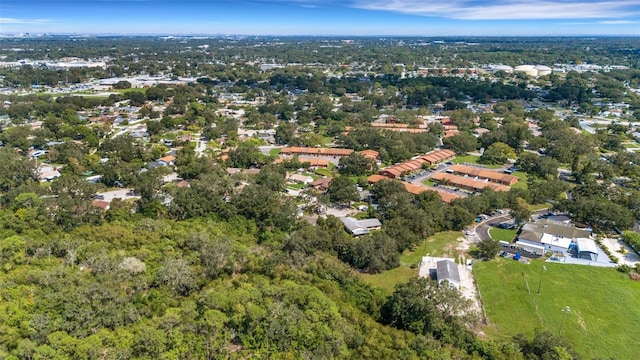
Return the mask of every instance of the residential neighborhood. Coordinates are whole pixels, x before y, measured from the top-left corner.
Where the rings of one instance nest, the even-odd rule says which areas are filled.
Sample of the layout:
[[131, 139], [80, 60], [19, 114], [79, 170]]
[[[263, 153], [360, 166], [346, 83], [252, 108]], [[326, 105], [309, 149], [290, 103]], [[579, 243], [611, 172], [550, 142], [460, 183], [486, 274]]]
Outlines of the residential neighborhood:
[[[182, 335], [198, 338], [198, 350], [216, 347], [224, 358], [269, 358], [314, 358], [314, 352], [286, 352], [300, 342], [324, 352], [321, 358], [428, 358], [447, 348], [445, 358], [501, 358], [530, 359], [520, 350], [498, 357], [506, 349], [528, 349], [521, 340], [540, 341], [541, 333], [560, 342], [559, 327], [583, 358], [606, 358], [613, 347], [595, 347], [588, 339], [611, 330], [599, 320], [606, 316], [619, 320], [606, 341], [632, 342], [634, 326], [640, 320], [635, 293], [640, 283], [640, 90], [637, 58], [619, 49], [635, 44], [623, 39], [598, 39], [593, 52], [562, 38], [555, 42], [537, 39], [462, 41], [410, 38], [362, 38], [192, 37], [188, 36], [78, 39], [53, 37], [0, 39], [0, 193], [0, 252], [3, 270], [0, 312], [12, 319], [0, 336], [10, 345], [0, 345], [0, 358], [57, 358], [31, 355], [50, 348], [61, 353], [63, 339], [74, 338], [74, 349], [90, 349], [83, 341], [99, 341], [105, 358], [142, 358], [156, 342], [177, 349]], [[123, 330], [140, 353], [118, 352], [107, 341]], [[400, 356], [398, 345], [427, 342], [437, 343], [437, 350], [406, 345], [407, 357]], [[192, 330], [171, 325], [198, 312]], [[299, 334], [301, 323], [310, 334], [324, 334], [317, 343]], [[371, 337], [385, 349], [369, 349], [358, 339]], [[379, 337], [388, 331], [401, 340], [394, 345]], [[186, 352], [174, 352], [170, 357], [187, 358]], [[610, 303], [600, 316], [592, 311]]]

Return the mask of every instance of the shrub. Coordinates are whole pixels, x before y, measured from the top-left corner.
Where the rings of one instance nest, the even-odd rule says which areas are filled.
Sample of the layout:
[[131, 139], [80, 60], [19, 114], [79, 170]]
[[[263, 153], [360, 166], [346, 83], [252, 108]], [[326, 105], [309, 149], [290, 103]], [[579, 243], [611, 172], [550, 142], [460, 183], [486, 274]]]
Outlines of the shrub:
[[615, 268], [620, 272], [629, 274], [632, 272], [633, 268], [628, 265], [624, 264], [620, 265]]

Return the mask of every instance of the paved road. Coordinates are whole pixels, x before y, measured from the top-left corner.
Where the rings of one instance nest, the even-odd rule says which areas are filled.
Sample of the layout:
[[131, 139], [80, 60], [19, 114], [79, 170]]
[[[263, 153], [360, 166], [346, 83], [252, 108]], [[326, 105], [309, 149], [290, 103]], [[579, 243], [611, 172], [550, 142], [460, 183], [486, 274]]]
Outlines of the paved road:
[[[496, 225], [506, 221], [511, 220], [511, 216], [508, 214], [504, 214], [506, 215], [502, 215], [491, 217], [481, 222], [476, 225], [473, 232], [475, 233], [478, 240], [481, 241], [490, 238], [489, 232], [490, 228]], [[543, 209], [532, 212], [532, 217], [537, 217], [546, 214], [548, 211], [548, 209]]]
[[270, 155], [270, 151], [275, 148], [283, 148], [283, 146], [269, 145], [267, 146], [259, 146], [258, 148], [261, 152], [262, 154], [266, 155]]
[[500, 215], [496, 217], [492, 217], [487, 219], [482, 222], [478, 223], [475, 228], [475, 232], [480, 241], [490, 238], [489, 229], [493, 226], [512, 219], [508, 213], [504, 215]]
[[[426, 180], [432, 177], [436, 173], [440, 173], [445, 172], [450, 165], [445, 164], [441, 164], [434, 170], [424, 170], [423, 173], [425, 174], [413, 178], [407, 177], [405, 181], [411, 183], [422, 186], [425, 186], [432, 189], [436, 189], [434, 187], [428, 186], [423, 183]], [[440, 186], [438, 190], [449, 192], [456, 195], [465, 197], [469, 195], [466, 191], [455, 191], [453, 188], [445, 186]]]

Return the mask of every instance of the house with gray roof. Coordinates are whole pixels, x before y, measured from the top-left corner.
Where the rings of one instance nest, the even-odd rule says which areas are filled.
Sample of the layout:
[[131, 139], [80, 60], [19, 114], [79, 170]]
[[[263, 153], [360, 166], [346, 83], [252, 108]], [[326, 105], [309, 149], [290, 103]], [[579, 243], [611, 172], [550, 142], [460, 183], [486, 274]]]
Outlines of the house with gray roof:
[[591, 230], [577, 228], [572, 225], [547, 219], [541, 221], [528, 223], [523, 226], [515, 244], [515, 248], [527, 251], [534, 254], [542, 255], [546, 252], [566, 252], [574, 241], [580, 238], [591, 238]]
[[360, 236], [368, 234], [372, 230], [376, 230], [380, 229], [382, 225], [380, 221], [375, 218], [359, 220], [355, 218], [351, 217], [341, 217], [340, 219], [344, 225], [346, 230], [354, 236]]
[[446, 280], [455, 287], [459, 289], [461, 282], [457, 264], [451, 260], [441, 260], [436, 263], [436, 273], [438, 284]]

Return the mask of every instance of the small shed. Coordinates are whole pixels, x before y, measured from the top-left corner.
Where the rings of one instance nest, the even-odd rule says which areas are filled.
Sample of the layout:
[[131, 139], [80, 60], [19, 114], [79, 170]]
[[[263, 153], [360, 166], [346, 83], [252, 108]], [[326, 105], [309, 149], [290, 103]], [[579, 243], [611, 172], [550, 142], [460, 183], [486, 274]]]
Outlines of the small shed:
[[436, 263], [436, 270], [438, 284], [439, 283], [446, 280], [455, 287], [459, 289], [461, 282], [457, 264], [450, 260], [441, 260]]
[[576, 248], [577, 253], [579, 258], [584, 258], [589, 259], [593, 261], [597, 261], [598, 255], [599, 253], [595, 241], [590, 239], [584, 238], [579, 238], [575, 240]]

